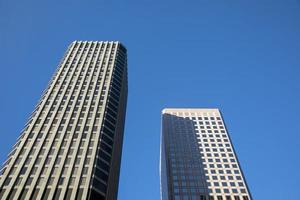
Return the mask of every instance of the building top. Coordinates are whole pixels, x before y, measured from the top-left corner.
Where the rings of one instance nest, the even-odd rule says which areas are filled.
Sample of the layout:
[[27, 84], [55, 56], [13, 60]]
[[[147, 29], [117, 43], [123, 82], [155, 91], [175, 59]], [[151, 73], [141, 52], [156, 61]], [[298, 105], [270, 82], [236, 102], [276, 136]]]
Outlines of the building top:
[[100, 42], [107, 43], [113, 43], [118, 44], [125, 49], [123, 49], [126, 53], [127, 51], [127, 50], [125, 46], [122, 42], [118, 41], [96, 41], [88, 40], [90, 41], [86, 40], [82, 41], [84, 40], [76, 40], [74, 41], [70, 44], [81, 43], [102, 43]]
[[91, 42], [89, 43], [94, 42], [109, 42], [120, 43], [120, 41], [103, 41], [89, 40], [83, 40], [85, 41], [80, 40], [76, 40], [74, 41], [73, 42], [73, 43], [78, 42]]
[[220, 112], [218, 108], [165, 108], [162, 110], [162, 114], [168, 113], [179, 112], [199, 112], [204, 113], [202, 112], [207, 112], [211, 113], [214, 112], [218, 114], [220, 114]]

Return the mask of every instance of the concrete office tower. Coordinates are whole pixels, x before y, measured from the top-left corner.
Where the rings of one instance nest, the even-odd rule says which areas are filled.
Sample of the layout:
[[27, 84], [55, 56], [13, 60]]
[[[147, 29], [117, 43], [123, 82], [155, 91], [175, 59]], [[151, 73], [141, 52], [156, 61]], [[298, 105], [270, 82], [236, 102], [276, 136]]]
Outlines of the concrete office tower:
[[218, 109], [163, 109], [162, 114], [161, 156], [160, 163], [161, 189], [161, 200], [251, 200], [251, 196], [247, 187], [246, 182], [240, 167], [222, 117]]
[[75, 41], [69, 47], [52, 79], [12, 149], [1, 171], [0, 188], [0, 199], [86, 199], [113, 200], [117, 199], [118, 185], [122, 148], [124, 124], [127, 96], [127, 62], [126, 49], [118, 42], [89, 42]]

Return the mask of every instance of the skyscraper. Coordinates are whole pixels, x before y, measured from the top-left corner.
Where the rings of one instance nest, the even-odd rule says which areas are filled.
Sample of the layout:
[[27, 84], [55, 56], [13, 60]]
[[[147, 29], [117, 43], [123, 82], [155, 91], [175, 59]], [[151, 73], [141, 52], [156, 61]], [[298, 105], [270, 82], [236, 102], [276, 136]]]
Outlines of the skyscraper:
[[161, 154], [160, 162], [161, 194], [161, 200], [251, 200], [251, 196], [241, 169], [223, 120], [221, 114], [218, 109], [163, 109], [162, 114]]
[[0, 188], [0, 199], [88, 199], [111, 200], [117, 199], [119, 177], [127, 96], [127, 53], [123, 45], [118, 42], [111, 42], [75, 41], [70, 45], [49, 84], [8, 156], [1, 171]]

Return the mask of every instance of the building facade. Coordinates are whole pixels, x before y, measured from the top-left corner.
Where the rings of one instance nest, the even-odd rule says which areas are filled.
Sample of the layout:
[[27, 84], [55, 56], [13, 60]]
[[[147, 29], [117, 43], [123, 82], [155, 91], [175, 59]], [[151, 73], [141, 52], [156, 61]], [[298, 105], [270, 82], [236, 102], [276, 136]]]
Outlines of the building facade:
[[161, 200], [250, 200], [252, 199], [229, 136], [222, 118], [221, 114], [218, 109], [164, 109], [162, 112], [162, 124], [160, 166], [161, 192]]
[[127, 52], [124, 46], [118, 42], [75, 41], [68, 48], [60, 64], [38, 103], [8, 156], [1, 170], [0, 183], [0, 199], [6, 200], [27, 199], [88, 199], [111, 200], [117, 199], [119, 177], [127, 96]]

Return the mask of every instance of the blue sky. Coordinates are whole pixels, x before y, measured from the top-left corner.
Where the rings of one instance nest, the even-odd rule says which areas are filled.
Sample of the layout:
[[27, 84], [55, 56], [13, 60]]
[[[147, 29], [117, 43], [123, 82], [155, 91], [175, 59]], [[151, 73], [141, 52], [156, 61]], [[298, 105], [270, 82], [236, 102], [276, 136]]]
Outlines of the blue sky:
[[159, 151], [160, 117], [161, 110], [166, 107], [216, 107], [221, 109], [251, 191], [255, 200], [272, 199], [300, 199], [299, 169], [300, 165], [299, 153], [300, 141], [299, 127], [300, 97], [300, 58], [300, 0], [191, 0], [187, 1], [169, 0], [138, 0], [37, 1], [30, 0], [26, 1], [0, 0], [0, 52], [1, 68], [0, 89], [1, 93], [0, 104], [0, 162], [4, 161], [9, 151], [51, 77], [68, 44], [74, 40], [119, 40], [128, 48], [129, 86], [129, 93], [119, 192], [119, 200], [150, 200], [159, 199]]

